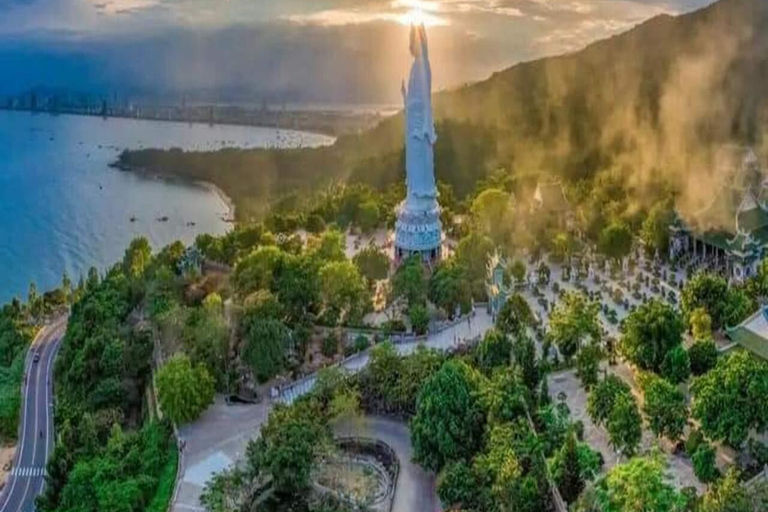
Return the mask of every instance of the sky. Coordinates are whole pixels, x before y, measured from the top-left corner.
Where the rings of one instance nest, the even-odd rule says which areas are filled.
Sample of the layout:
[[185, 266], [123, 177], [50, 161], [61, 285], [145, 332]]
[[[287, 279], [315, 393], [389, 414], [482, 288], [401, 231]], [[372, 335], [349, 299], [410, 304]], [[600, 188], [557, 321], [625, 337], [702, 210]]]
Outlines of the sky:
[[313, 101], [387, 102], [397, 97], [399, 77], [407, 71], [407, 24], [422, 21], [428, 26], [437, 89], [445, 88], [480, 79], [520, 61], [577, 50], [592, 42], [623, 31], [658, 14], [679, 14], [705, 6], [713, 0], [0, 0], [0, 65], [13, 76], [0, 85], [0, 95], [35, 86], [106, 89], [122, 86], [133, 90], [198, 91], [203, 95], [214, 90], [234, 96], [274, 96], [287, 93], [288, 100]]

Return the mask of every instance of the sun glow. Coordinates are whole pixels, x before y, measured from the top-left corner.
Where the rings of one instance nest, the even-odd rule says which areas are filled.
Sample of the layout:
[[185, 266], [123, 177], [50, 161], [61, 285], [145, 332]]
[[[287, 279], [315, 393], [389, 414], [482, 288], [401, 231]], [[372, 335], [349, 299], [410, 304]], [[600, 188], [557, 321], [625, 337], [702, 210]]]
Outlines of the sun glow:
[[430, 26], [447, 25], [448, 21], [434, 14], [439, 11], [439, 7], [438, 2], [421, 0], [396, 0], [393, 4], [397, 8], [408, 9], [404, 13], [398, 16], [398, 21], [404, 25], [421, 25]]

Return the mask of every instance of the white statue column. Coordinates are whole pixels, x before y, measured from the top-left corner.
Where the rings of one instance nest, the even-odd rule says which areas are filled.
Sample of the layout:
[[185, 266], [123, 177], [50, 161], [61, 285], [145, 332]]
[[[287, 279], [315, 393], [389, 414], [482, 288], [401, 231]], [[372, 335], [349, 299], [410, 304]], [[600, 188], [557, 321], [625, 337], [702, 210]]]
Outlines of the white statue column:
[[442, 229], [434, 171], [434, 145], [437, 139], [433, 120], [431, 98], [431, 69], [426, 32], [423, 25], [419, 27], [411, 27], [410, 38], [410, 51], [414, 59], [412, 64], [407, 88], [404, 82], [402, 88], [405, 106], [405, 135], [407, 195], [405, 201], [398, 207], [398, 220], [396, 224], [395, 257], [398, 262], [414, 254], [420, 254], [425, 260], [434, 261], [439, 260], [442, 237]]

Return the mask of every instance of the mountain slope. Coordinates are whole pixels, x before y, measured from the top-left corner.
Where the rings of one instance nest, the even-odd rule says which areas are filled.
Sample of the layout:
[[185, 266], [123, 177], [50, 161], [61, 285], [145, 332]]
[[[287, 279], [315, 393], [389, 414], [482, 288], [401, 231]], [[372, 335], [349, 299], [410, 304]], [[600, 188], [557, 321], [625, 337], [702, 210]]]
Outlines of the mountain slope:
[[[436, 148], [437, 179], [453, 184], [459, 197], [470, 193], [477, 182], [500, 167], [517, 177], [540, 173], [553, 174], [572, 182], [592, 178], [602, 171], [617, 170], [634, 190], [635, 198], [654, 193], [661, 180], [679, 191], [681, 203], [693, 209], [701, 200], [698, 192], [718, 184], [716, 160], [722, 145], [733, 142], [762, 146], [768, 120], [768, 3], [763, 0], [722, 0], [704, 9], [681, 17], [661, 16], [648, 21], [629, 31], [571, 54], [524, 63], [493, 75], [489, 80], [436, 95], [435, 104], [439, 138]], [[242, 181], [244, 169], [258, 169], [249, 192], [265, 197], [285, 192], [298, 184], [313, 185], [329, 178], [343, 178], [382, 187], [401, 179], [402, 116], [395, 116], [367, 133], [341, 138], [333, 148], [271, 155], [260, 152], [238, 152], [238, 157], [226, 164], [210, 155], [175, 156], [173, 169], [196, 178], [211, 179], [209, 168], [214, 164], [221, 182], [221, 172], [231, 173], [226, 179], [239, 184], [234, 194], [244, 195]], [[156, 165], [156, 155], [127, 155], [126, 162], [157, 171], [168, 171], [168, 157], [164, 166]]]

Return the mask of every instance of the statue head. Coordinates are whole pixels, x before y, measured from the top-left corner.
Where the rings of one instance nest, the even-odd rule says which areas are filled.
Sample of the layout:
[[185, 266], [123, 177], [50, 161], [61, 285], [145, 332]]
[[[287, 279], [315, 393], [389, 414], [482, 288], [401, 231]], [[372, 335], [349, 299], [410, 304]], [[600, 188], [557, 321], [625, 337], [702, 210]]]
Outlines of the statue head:
[[421, 57], [422, 53], [422, 48], [426, 41], [426, 31], [423, 24], [418, 26], [414, 25], [411, 25], [410, 30], [410, 52], [413, 57], [417, 59]]

